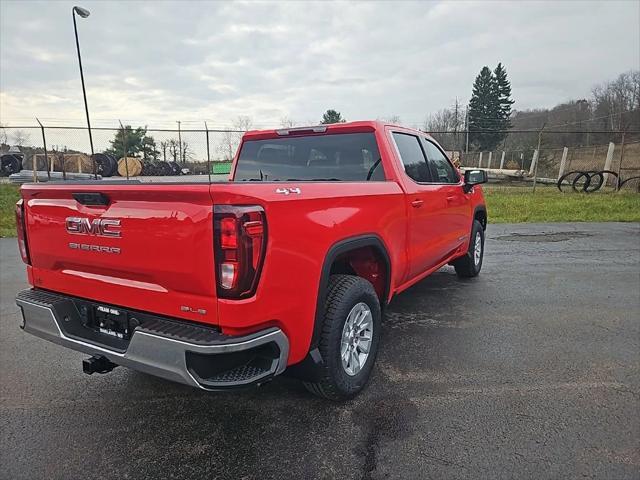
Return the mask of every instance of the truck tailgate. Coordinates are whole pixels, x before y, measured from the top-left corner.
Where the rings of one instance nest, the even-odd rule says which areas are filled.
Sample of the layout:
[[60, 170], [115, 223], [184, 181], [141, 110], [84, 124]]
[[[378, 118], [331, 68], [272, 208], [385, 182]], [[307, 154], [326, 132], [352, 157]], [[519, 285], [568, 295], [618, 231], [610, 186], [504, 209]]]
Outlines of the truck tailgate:
[[25, 206], [26, 226], [31, 265], [29, 273], [34, 286], [96, 301], [206, 323], [217, 324], [216, 295], [213, 252], [213, 210], [208, 184], [178, 185], [156, 184], [83, 184], [50, 185], [34, 184], [23, 186], [21, 191]]

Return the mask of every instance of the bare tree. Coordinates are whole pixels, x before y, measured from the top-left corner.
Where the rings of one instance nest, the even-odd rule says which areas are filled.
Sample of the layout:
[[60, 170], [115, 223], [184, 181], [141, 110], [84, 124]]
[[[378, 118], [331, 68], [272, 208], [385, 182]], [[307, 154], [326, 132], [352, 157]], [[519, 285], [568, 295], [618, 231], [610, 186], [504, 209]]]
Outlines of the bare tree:
[[392, 115], [381, 117], [377, 117], [376, 120], [379, 121], [389, 124], [399, 125], [403, 124], [399, 115], [394, 114]]
[[241, 140], [243, 132], [248, 131], [252, 125], [252, 121], [250, 117], [246, 116], [239, 116], [233, 123], [232, 129], [224, 132], [222, 140], [218, 147], [218, 151], [222, 156], [224, 160], [229, 161], [233, 160], [233, 158]]
[[8, 141], [8, 136], [6, 131], [6, 127], [5, 125], [0, 123], [0, 144], [2, 144], [6, 145]]
[[[460, 143], [458, 140], [458, 132], [464, 129], [465, 115], [463, 108], [446, 108], [438, 111], [428, 116], [425, 121], [423, 127], [425, 131], [429, 133], [447, 150], [454, 150], [458, 148]], [[441, 133], [443, 132], [451, 132], [449, 133]]]
[[24, 131], [22, 130], [16, 130], [13, 135], [14, 139], [14, 144], [18, 146], [24, 146], [30, 139], [30, 135]]
[[431, 132], [454, 131], [462, 129], [464, 126], [464, 113], [462, 109], [458, 109], [458, 110], [446, 108], [428, 116], [424, 125], [425, 130]]
[[234, 123], [234, 129], [238, 130], [247, 131], [251, 129], [252, 125], [252, 119], [248, 116], [238, 116], [235, 122]]
[[178, 139], [172, 138], [159, 144], [162, 151], [163, 160], [166, 161], [168, 156], [170, 161], [183, 163], [187, 161], [192, 161], [194, 157], [194, 153], [192, 148], [188, 142], [183, 139], [181, 143]]
[[[515, 112], [512, 118], [513, 129], [538, 131], [543, 125], [552, 130], [566, 130], [568, 133], [556, 133], [545, 137], [545, 145], [552, 147], [574, 146], [606, 143], [620, 140], [619, 134], [607, 133], [625, 130], [640, 130], [640, 71], [631, 71], [619, 75], [615, 80], [602, 83], [593, 88], [591, 98], [567, 101], [550, 109], [539, 109]], [[537, 134], [510, 134], [507, 140], [508, 148], [526, 149], [534, 147], [537, 141]], [[595, 130], [604, 131], [604, 133], [588, 133]]]
[[230, 161], [233, 159], [236, 143], [237, 133], [229, 131], [225, 131], [221, 142], [218, 146], [218, 150], [223, 159], [223, 160]]
[[634, 112], [637, 120], [640, 107], [640, 71], [630, 71], [619, 75], [615, 80], [597, 86], [592, 90], [594, 119], [598, 128], [602, 128], [610, 130], [622, 130], [630, 123], [639, 123], [634, 121], [630, 114]]
[[166, 142], [167, 148], [169, 150], [169, 154], [173, 162], [177, 162], [179, 158], [179, 152], [180, 150], [179, 145], [179, 141], [175, 139], [171, 139]]
[[181, 144], [182, 149], [181, 152], [181, 160], [183, 164], [187, 161], [192, 161], [193, 159], [193, 152], [190, 146], [187, 142], [183, 140]]
[[163, 141], [160, 143], [160, 147], [162, 151], [163, 157], [163, 161], [167, 162], [167, 150], [169, 146], [169, 142], [167, 141]]
[[286, 128], [291, 128], [295, 126], [295, 122], [289, 117], [287, 116], [285, 116], [281, 118], [280, 122], [280, 126]]

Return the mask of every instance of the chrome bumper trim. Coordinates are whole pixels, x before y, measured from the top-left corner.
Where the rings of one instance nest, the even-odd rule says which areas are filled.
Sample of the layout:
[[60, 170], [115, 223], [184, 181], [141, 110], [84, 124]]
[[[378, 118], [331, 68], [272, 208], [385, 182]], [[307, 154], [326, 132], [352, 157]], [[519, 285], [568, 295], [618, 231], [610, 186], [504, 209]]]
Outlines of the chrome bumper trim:
[[[23, 298], [18, 294], [16, 302], [21, 309], [24, 321], [23, 329], [29, 333], [62, 346], [91, 355], [102, 355], [114, 363], [163, 378], [206, 390], [214, 390], [258, 383], [262, 380], [282, 373], [286, 368], [289, 349], [289, 343], [285, 334], [278, 328], [274, 327], [242, 337], [227, 337], [219, 342], [207, 344], [197, 344], [186, 341], [166, 337], [145, 331], [141, 328], [136, 329], [132, 335], [128, 348], [122, 353], [107, 348], [66, 336], [60, 327], [53, 306]], [[206, 382], [206, 385], [196, 380], [187, 367], [186, 352], [205, 354], [221, 354], [249, 350], [270, 343], [276, 343], [280, 356], [274, 361], [271, 369], [244, 382]]]

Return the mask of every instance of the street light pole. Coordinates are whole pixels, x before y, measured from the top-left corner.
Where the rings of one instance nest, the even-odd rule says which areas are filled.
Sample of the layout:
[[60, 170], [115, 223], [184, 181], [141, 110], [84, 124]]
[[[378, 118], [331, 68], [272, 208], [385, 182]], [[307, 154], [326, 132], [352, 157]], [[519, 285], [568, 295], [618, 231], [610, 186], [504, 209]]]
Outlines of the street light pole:
[[90, 146], [93, 166], [94, 177], [97, 177], [96, 167], [94, 155], [94, 149], [90, 121], [85, 85], [82, 65], [77, 28], [76, 19], [76, 14], [83, 18], [87, 18], [90, 14], [90, 12], [82, 7], [74, 6], [72, 9], [72, 14], [76, 44], [82, 88], [89, 135]]

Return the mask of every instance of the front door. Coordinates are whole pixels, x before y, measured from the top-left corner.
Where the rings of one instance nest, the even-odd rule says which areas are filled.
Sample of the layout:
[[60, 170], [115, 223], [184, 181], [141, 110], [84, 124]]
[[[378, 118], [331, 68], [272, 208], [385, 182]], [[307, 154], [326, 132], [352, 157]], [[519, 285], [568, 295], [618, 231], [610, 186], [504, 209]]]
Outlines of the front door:
[[423, 145], [418, 137], [407, 133], [393, 132], [393, 137], [408, 180], [406, 184], [406, 198], [408, 214], [408, 234], [407, 238], [408, 262], [408, 280], [412, 279], [439, 264], [445, 258], [452, 247], [451, 242], [454, 235], [447, 198], [449, 185], [443, 185], [434, 183]]
[[472, 213], [471, 200], [470, 194], [464, 192], [463, 180], [441, 149], [433, 142], [426, 138], [422, 138], [422, 142], [429, 166], [433, 184], [438, 186], [446, 201], [446, 214], [443, 218], [449, 225], [448, 232], [450, 236], [446, 241], [448, 253], [451, 253], [466, 243], [470, 234]]

